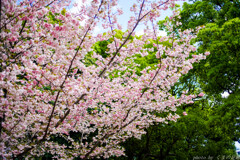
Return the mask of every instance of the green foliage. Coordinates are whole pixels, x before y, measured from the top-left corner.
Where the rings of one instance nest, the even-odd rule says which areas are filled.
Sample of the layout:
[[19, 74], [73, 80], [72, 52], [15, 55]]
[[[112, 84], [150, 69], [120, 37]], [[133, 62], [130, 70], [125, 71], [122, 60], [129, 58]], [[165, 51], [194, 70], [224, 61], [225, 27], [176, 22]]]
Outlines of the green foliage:
[[[200, 64], [196, 65], [196, 68], [199, 72], [200, 77], [205, 90], [210, 93], [221, 93], [227, 91], [230, 93], [238, 90], [239, 86], [239, 76], [240, 70], [239, 61], [240, 51], [239, 53], [240, 41], [240, 22], [239, 18], [235, 18], [226, 22], [221, 26], [216, 25], [218, 24], [211, 23], [206, 25], [205, 29], [201, 30], [198, 36], [197, 41], [201, 44], [198, 49], [199, 52], [203, 52], [208, 49], [212, 54], [208, 56], [206, 60], [201, 62]], [[231, 83], [225, 83], [229, 81]]]
[[239, 91], [235, 94], [230, 94], [229, 97], [226, 98], [222, 100], [220, 105], [214, 106], [213, 110], [214, 108], [212, 123], [215, 125], [212, 125], [212, 128], [215, 129], [221, 127], [222, 132], [226, 138], [227, 137], [235, 141], [239, 141], [240, 133], [240, 125], [239, 127], [240, 121], [239, 117], [240, 113], [240, 105], [239, 107], [240, 101]]
[[65, 7], [61, 12], [62, 13], [54, 13], [50, 12], [48, 13], [49, 23], [53, 24], [57, 24], [62, 25], [62, 21], [56, 18], [56, 16], [60, 15], [61, 14], [65, 16], [66, 12], [66, 11]]
[[216, 24], [221, 25], [225, 22], [229, 20], [234, 18], [239, 17], [240, 13], [240, 4], [239, 0], [189, 0], [194, 2], [195, 3], [191, 4], [184, 3], [183, 8], [180, 15], [181, 15], [181, 20], [182, 24], [181, 28], [185, 29], [190, 28], [194, 28], [198, 26], [204, 25], [208, 23], [218, 23]]
[[109, 41], [105, 41], [107, 40], [103, 41], [96, 42], [94, 46], [93, 47], [95, 52], [99, 54], [104, 58], [106, 58], [110, 56], [108, 53], [105, 52], [109, 50], [110, 49], [106, 46], [109, 44]]
[[[149, 69], [156, 69], [156, 65], [160, 62], [159, 61], [156, 57], [157, 48], [155, 47], [154, 46], [154, 51], [148, 51], [148, 55], [146, 56], [141, 56], [140, 54], [136, 54], [132, 57], [125, 58], [127, 59], [125, 60], [129, 60], [129, 58], [133, 58], [134, 56], [134, 62], [138, 64], [140, 66], [133, 67], [133, 64], [129, 63], [127, 64], [127, 68], [125, 71], [121, 71], [121, 72], [117, 70], [113, 71], [110, 75], [111, 78], [116, 77], [118, 77], [126, 73], [127, 71], [132, 73], [131, 69], [135, 71], [137, 75], [141, 75], [141, 71], [146, 68], [149, 67], [151, 68]], [[113, 38], [108, 39], [110, 40], [99, 41], [94, 44], [93, 47], [94, 52], [95, 52], [105, 58], [112, 56], [107, 52], [109, 50], [108, 45], [108, 44], [113, 42]], [[92, 58], [92, 56], [93, 52], [90, 52], [85, 56], [84, 61], [85, 65], [88, 66], [93, 65], [97, 65], [95, 64], [97, 60], [97, 59]], [[123, 37], [124, 34], [125, 33], [119, 30], [114, 30], [115, 34], [115, 38], [122, 39], [126, 38], [127, 37]], [[153, 48], [153, 43], [156, 43], [155, 40], [148, 39], [149, 43], [144, 45], [145, 50], [146, 49]], [[160, 43], [161, 44], [168, 47], [171, 47], [171, 45], [168, 40], [164, 42]], [[141, 36], [137, 37], [139, 36], [134, 37], [132, 35], [129, 40], [131, 42], [134, 38], [139, 39], [137, 38], [141, 38]], [[166, 56], [163, 54], [162, 58], [164, 58]], [[126, 47], [126, 46], [127, 45], [123, 46]]]

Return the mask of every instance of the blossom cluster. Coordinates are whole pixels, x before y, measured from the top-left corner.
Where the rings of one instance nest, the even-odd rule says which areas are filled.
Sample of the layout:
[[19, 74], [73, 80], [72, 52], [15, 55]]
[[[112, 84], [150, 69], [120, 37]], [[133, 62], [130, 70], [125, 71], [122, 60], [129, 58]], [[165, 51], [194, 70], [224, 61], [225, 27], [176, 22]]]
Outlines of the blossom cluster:
[[[57, 1], [53, 0], [24, 0], [20, 1], [8, 0], [3, 0], [1, 6], [0, 53], [0, 157], [9, 159], [25, 157], [40, 157], [47, 153], [52, 154], [53, 158], [64, 159], [78, 157], [85, 159], [96, 157], [102, 157], [107, 158], [113, 155], [118, 156], [124, 155], [124, 149], [118, 144], [131, 137], [141, 138], [145, 128], [154, 123], [166, 123], [170, 121], [176, 121], [179, 116], [174, 113], [180, 104], [193, 102], [194, 95], [182, 95], [178, 97], [172, 95], [168, 92], [182, 74], [186, 74], [192, 67], [193, 63], [205, 58], [205, 55], [189, 55], [197, 49], [189, 41], [196, 36], [191, 30], [181, 32], [179, 39], [175, 39], [173, 35], [162, 37], [157, 37], [155, 27], [152, 31], [147, 25], [145, 34], [140, 37], [134, 36], [135, 29], [141, 23], [150, 21], [154, 23], [160, 15], [160, 11], [174, 5], [174, 0], [159, 1], [139, 0], [131, 7], [131, 11], [135, 13], [135, 17], [130, 17], [128, 24], [128, 31], [120, 38], [116, 38], [116, 29], [122, 29], [116, 18], [123, 12], [120, 8], [116, 9], [118, 0], [92, 0], [90, 4], [82, 5], [77, 13], [72, 13], [65, 9], [72, 3], [68, 0]], [[142, 70], [140, 75], [135, 73], [134, 68], [139, 65], [133, 60], [136, 53], [146, 57], [149, 52], [155, 52], [159, 63], [153, 68], [148, 67]], [[109, 41], [108, 48], [106, 52], [109, 56], [104, 58], [93, 50], [93, 45], [100, 41]], [[94, 35], [94, 28], [99, 24], [108, 30], [105, 34]], [[85, 60], [88, 53], [92, 53], [90, 57], [96, 60], [95, 64], [86, 65]], [[171, 47], [163, 46], [162, 41], [169, 41], [172, 45]], [[147, 49], [143, 46], [149, 43], [153, 40], [153, 47]], [[55, 139], [62, 139], [65, 143], [60, 143]], [[122, 76], [113, 76], [118, 71]], [[74, 133], [79, 138], [73, 138]]]

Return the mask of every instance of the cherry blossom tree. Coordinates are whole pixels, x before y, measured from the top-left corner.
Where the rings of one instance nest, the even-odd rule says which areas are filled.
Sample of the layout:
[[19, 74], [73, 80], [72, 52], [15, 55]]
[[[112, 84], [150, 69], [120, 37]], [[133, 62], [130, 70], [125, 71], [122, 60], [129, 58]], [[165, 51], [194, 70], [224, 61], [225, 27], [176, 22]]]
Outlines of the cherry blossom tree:
[[[116, 18], [123, 13], [119, 7], [117, 0], [92, 0], [90, 4], [83, 2], [76, 13], [71, 13], [67, 9], [72, 3], [68, 0], [1, 0], [0, 11], [0, 105], [0, 148], [1, 158], [12, 159], [24, 157], [28, 158], [35, 157], [40, 157], [48, 153], [59, 159], [72, 159], [76, 157], [83, 159], [89, 159], [95, 157], [102, 157], [119, 156], [124, 155], [124, 149], [118, 144], [133, 136], [139, 138], [145, 133], [143, 129], [154, 123], [166, 123], [171, 120], [176, 121], [179, 116], [175, 114], [176, 107], [184, 103], [193, 103], [194, 95], [182, 95], [178, 97], [171, 96], [168, 92], [181, 75], [187, 73], [192, 67], [192, 63], [204, 59], [205, 55], [191, 55], [196, 49], [189, 41], [196, 36], [191, 30], [179, 31], [179, 40], [175, 39], [174, 32], [167, 37], [158, 37], [157, 20], [162, 11], [174, 6], [174, 0], [137, 0], [130, 9], [135, 14], [128, 20], [128, 29], [120, 39], [116, 37], [116, 29], [122, 29]], [[159, 63], [153, 67], [148, 67], [142, 70], [140, 75], [136, 74], [134, 68], [139, 65], [134, 61], [134, 55], [147, 56], [149, 52], [154, 52]], [[105, 58], [95, 52], [92, 46], [97, 42], [112, 39], [109, 43], [106, 52], [109, 56]], [[146, 25], [145, 34], [138, 39], [135, 35], [135, 30], [140, 23]], [[85, 55], [91, 52], [91, 57], [96, 60], [94, 65], [85, 65]], [[94, 29], [99, 25], [106, 29], [105, 34], [94, 35]], [[150, 43], [150, 39], [154, 42], [153, 47], [145, 49], [144, 45]], [[172, 47], [162, 46], [162, 41], [169, 41]], [[60, 143], [54, 140], [58, 137], [64, 139], [67, 143]], [[165, 24], [170, 31], [174, 25], [169, 22]], [[80, 135], [77, 139], [72, 137], [73, 132]], [[122, 76], [112, 76], [117, 71]], [[178, 16], [175, 12], [173, 16]]]

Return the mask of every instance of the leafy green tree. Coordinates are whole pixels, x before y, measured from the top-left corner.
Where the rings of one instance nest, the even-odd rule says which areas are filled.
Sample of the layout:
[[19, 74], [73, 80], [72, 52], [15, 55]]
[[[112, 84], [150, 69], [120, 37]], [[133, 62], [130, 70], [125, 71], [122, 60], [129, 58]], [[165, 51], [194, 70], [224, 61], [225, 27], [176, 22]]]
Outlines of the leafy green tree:
[[212, 53], [207, 59], [203, 61], [198, 65], [196, 65], [196, 70], [201, 78], [202, 84], [205, 91], [209, 93], [214, 94], [222, 93], [226, 91], [230, 94], [237, 91], [239, 89], [240, 67], [239, 63], [240, 57], [240, 53], [239, 49], [240, 45], [240, 18], [235, 18], [225, 22], [221, 27], [215, 23], [211, 23], [207, 24], [205, 28], [200, 32], [196, 41], [198, 41], [200, 45], [198, 49], [199, 52], [202, 52], [207, 49]]
[[[210, 128], [222, 131], [221, 135], [230, 137], [234, 141], [239, 140], [239, 114], [240, 116], [239, 107], [239, 102], [240, 74], [239, 76], [240, 70], [239, 60], [240, 52], [239, 50], [240, 46], [240, 0], [198, 0], [191, 4], [184, 3], [181, 13], [181, 17], [182, 29], [191, 28], [196, 28], [194, 27], [205, 25], [205, 27], [199, 32], [198, 37], [195, 41], [198, 45], [198, 54], [207, 50], [212, 53], [204, 60], [199, 63], [194, 65], [194, 70], [188, 73], [199, 77], [199, 82], [201, 89], [210, 96], [211, 94], [214, 98], [208, 100], [213, 103], [211, 108], [213, 117]], [[227, 92], [229, 96], [222, 99], [220, 95]]]
[[189, 0], [187, 1], [192, 2], [192, 4], [188, 3], [184, 3], [180, 14], [181, 16], [181, 21], [182, 23], [181, 28], [187, 29], [188, 28], [194, 28], [198, 26], [205, 25], [208, 23], [216, 23], [221, 26], [222, 25], [227, 21], [237, 17], [239, 17], [240, 13], [240, 4], [239, 0]]
[[240, 25], [239, 21], [240, 13], [240, 0], [206, 0], [198, 1], [200, 0], [195, 0], [193, 4], [184, 3], [183, 8], [180, 14], [182, 18], [180, 20], [182, 24], [181, 29], [194, 28], [200, 26], [205, 25], [205, 28], [201, 30], [196, 41], [199, 45], [198, 52], [203, 52], [207, 50], [211, 52], [210, 56], [208, 56], [206, 60], [202, 61], [199, 65], [196, 64], [194, 68], [196, 69], [194, 73], [200, 76], [201, 84], [205, 92], [212, 94], [218, 94], [227, 91], [229, 94], [238, 90], [239, 86], [239, 72], [240, 74], [239, 60], [240, 34]]

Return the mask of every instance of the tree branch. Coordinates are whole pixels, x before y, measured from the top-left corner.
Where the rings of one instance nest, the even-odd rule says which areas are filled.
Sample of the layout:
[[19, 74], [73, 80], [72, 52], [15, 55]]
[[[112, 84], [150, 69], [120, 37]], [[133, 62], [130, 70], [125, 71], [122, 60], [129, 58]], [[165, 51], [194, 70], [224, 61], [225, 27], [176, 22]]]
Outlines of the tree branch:
[[[86, 39], [87, 34], [91, 28], [91, 26], [96, 18], [98, 14], [103, 3], [103, 0], [102, 0], [99, 6], [98, 11], [93, 18], [93, 20], [91, 24], [90, 24], [81, 41], [78, 48], [77, 49], [75, 54], [71, 61], [66, 74], [64, 79], [62, 83], [55, 99], [51, 113], [49, 117], [48, 123], [44, 132], [44, 134], [43, 138], [38, 141], [37, 144], [41, 143], [41, 142], [45, 141], [47, 136], [51, 121], [55, 110], [58, 99], [66, 81], [72, 67], [74, 60], [75, 60], [80, 49], [82, 44], [83, 44], [85, 37]], [[62, 122], [67, 116], [70, 112], [70, 108], [65, 114], [64, 117], [59, 120], [55, 126], [59, 126]], [[35, 147], [31, 147], [29, 148], [28, 148], [21, 153], [17, 155], [17, 157], [21, 156], [25, 154], [34, 148]]]

